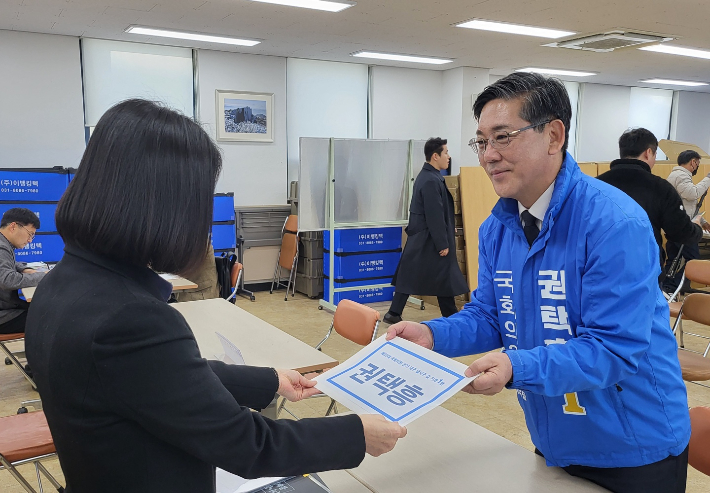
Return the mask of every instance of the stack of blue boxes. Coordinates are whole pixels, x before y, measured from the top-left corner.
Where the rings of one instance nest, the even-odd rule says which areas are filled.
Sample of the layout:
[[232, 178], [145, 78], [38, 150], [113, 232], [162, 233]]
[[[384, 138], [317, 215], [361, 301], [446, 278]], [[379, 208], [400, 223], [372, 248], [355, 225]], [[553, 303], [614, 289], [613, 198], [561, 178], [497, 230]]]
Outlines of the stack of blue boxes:
[[[334, 231], [334, 288], [341, 288], [390, 283], [398, 265], [402, 250], [401, 245], [402, 231], [401, 227], [345, 229]], [[369, 288], [334, 293], [333, 304], [337, 305], [343, 298], [362, 303], [368, 303], [391, 300], [395, 291], [393, 287]], [[324, 300], [329, 301], [330, 253], [330, 231], [326, 230], [324, 234], [324, 255], [323, 264], [325, 279]]]
[[236, 249], [235, 209], [234, 206], [234, 195], [232, 191], [229, 193], [221, 193], [215, 194], [214, 199], [212, 235], [212, 243], [216, 256], [220, 256], [223, 252], [234, 252]]
[[33, 240], [24, 248], [15, 251], [17, 261], [24, 262], [58, 262], [63, 255], [64, 243], [56, 231], [55, 218], [55, 213], [58, 201], [66, 189], [70, 180], [70, 170], [58, 167], [45, 169], [0, 169], [0, 216], [10, 209], [20, 207], [29, 209], [39, 216], [41, 226]]

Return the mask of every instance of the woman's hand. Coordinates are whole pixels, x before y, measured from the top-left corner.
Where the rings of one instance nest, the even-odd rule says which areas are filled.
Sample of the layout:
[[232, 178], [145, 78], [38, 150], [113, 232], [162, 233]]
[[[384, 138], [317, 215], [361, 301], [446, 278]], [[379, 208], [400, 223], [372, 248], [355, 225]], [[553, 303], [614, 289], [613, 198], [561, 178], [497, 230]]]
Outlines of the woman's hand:
[[308, 379], [294, 370], [276, 370], [279, 381], [279, 385], [277, 393], [281, 396], [292, 402], [296, 402], [320, 393], [320, 391], [315, 388], [316, 382]]

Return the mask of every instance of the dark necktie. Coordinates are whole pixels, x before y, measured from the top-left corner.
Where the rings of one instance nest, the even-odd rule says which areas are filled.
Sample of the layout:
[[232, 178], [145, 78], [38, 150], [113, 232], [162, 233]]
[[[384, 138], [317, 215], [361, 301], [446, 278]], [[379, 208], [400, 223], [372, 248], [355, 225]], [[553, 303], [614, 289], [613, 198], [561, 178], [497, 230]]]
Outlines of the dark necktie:
[[537, 225], [536, 219], [528, 210], [522, 211], [521, 217], [523, 225], [523, 230], [528, 243], [530, 247], [534, 241], [537, 237], [539, 233], [539, 229]]

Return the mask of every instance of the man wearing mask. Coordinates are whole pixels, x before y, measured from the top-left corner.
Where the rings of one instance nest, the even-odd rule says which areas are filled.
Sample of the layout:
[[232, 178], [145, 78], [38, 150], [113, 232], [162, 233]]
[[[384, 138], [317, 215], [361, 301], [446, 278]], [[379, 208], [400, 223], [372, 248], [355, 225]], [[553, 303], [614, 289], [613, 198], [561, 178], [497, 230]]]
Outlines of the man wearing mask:
[[[680, 153], [678, 157], [678, 166], [674, 167], [667, 179], [680, 195], [686, 213], [692, 219], [699, 199], [710, 188], [710, 174], [701, 180], [696, 186], [691, 178], [697, 174], [700, 163], [700, 156], [696, 151], [687, 150]], [[680, 250], [681, 244], [669, 240], [666, 244], [667, 257], [665, 269], [666, 273]], [[698, 242], [686, 243], [682, 251], [682, 257], [687, 261], [699, 258], [699, 251]], [[677, 288], [682, 277], [682, 269], [672, 278], [668, 278], [664, 281], [663, 288], [665, 292], [674, 292]]]

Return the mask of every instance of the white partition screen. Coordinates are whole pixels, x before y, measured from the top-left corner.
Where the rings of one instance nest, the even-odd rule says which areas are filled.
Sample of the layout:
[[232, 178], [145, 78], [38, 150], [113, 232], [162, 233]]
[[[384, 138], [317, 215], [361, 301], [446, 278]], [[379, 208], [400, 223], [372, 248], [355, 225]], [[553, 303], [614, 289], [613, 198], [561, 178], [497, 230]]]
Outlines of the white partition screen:
[[318, 138], [300, 138], [299, 143], [300, 153], [298, 187], [299, 204], [298, 227], [299, 231], [313, 231], [326, 229], [326, 219], [325, 212], [327, 204], [330, 144], [330, 139]]

